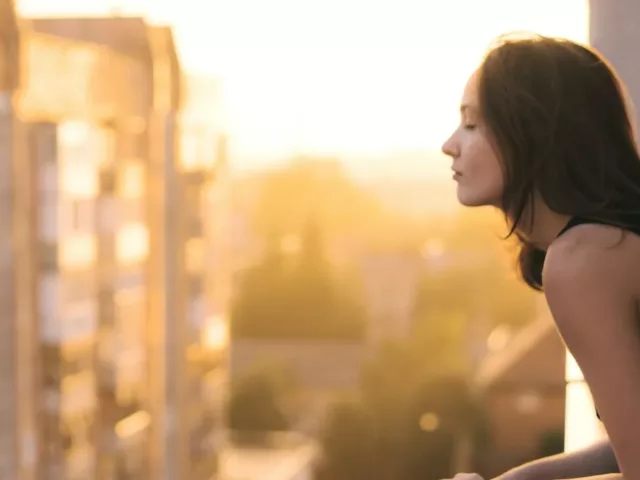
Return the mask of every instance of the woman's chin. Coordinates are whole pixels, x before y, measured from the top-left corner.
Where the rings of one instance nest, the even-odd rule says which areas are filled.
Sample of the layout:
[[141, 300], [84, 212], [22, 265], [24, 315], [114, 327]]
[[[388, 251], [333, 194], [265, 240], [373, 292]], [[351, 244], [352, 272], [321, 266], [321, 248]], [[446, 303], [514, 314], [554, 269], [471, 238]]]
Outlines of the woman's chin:
[[477, 207], [490, 206], [495, 204], [495, 202], [483, 196], [475, 194], [468, 192], [462, 191], [462, 189], [458, 188], [457, 195], [458, 202], [463, 206], [468, 207]]

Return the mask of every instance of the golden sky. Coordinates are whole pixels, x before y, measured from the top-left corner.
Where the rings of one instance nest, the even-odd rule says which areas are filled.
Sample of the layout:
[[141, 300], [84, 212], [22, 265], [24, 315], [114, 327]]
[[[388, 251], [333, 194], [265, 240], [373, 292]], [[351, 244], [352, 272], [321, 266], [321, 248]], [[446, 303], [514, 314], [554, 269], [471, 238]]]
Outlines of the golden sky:
[[465, 81], [494, 37], [507, 31], [526, 30], [587, 41], [587, 0], [185, 0], [18, 0], [25, 13], [58, 11], [76, 12], [126, 6], [132, 10], [145, 10], [157, 20], [169, 19], [175, 27], [183, 62], [188, 69], [218, 76], [223, 84], [225, 119], [236, 153], [249, 161], [299, 152], [339, 154], [346, 157], [380, 156], [392, 151], [420, 151], [437, 149], [458, 120], [458, 100]]

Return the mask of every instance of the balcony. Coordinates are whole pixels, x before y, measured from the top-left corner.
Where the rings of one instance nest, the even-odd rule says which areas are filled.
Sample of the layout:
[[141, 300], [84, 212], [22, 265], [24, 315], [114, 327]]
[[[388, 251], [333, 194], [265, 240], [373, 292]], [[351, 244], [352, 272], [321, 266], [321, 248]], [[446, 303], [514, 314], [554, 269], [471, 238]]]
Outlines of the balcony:
[[91, 233], [81, 233], [72, 235], [61, 237], [58, 243], [58, 256], [57, 261], [60, 269], [74, 271], [88, 269], [94, 267], [97, 259], [97, 239], [95, 235]]
[[145, 373], [146, 358], [144, 349], [141, 345], [124, 348], [120, 348], [115, 344], [115, 340], [110, 339], [105, 341], [101, 342], [99, 367], [100, 381], [101, 385], [108, 388], [116, 388], [121, 384], [136, 384], [142, 382], [145, 377]]
[[120, 227], [116, 233], [116, 238], [115, 255], [119, 264], [129, 265], [142, 263], [146, 261], [149, 253], [149, 234], [147, 226], [141, 222], [130, 223]]
[[114, 293], [110, 285], [105, 286], [101, 286], [98, 296], [98, 308], [101, 327], [112, 327], [115, 323], [116, 314], [115, 316]]
[[65, 376], [61, 382], [59, 388], [52, 387], [44, 389], [43, 394], [43, 408], [49, 412], [59, 412], [61, 417], [72, 417], [83, 412], [93, 412], [96, 408], [97, 404], [96, 387], [96, 381], [93, 372], [89, 371], [85, 371], [77, 374]]
[[51, 295], [43, 295], [43, 301], [41, 300], [40, 314], [41, 316], [41, 341], [46, 344], [58, 345], [63, 344], [96, 339], [97, 333], [97, 305], [94, 299], [81, 302], [77, 302], [65, 308], [55, 309], [49, 309], [50, 305], [55, 305], [55, 296]]
[[76, 342], [59, 345], [42, 345], [40, 349], [40, 355], [42, 363], [41, 369], [43, 376], [43, 386], [47, 388], [51, 387], [59, 389], [63, 381], [66, 377], [81, 374], [85, 372], [92, 371], [94, 363], [94, 342]]
[[118, 269], [118, 275], [114, 280], [113, 287], [117, 292], [131, 289], [144, 288], [146, 284], [145, 269], [136, 266], [129, 268], [125, 268], [124, 266], [120, 265]]

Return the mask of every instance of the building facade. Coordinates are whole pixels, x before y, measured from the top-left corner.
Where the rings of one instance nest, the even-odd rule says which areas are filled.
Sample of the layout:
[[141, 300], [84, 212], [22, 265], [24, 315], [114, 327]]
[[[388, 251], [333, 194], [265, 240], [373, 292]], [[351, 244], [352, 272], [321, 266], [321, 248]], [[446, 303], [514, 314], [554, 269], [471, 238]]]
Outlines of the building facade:
[[150, 104], [143, 79], [150, 64], [105, 45], [59, 34], [58, 29], [72, 33], [84, 27], [82, 20], [32, 20], [23, 36], [22, 53], [24, 64], [19, 109], [27, 133], [26, 152], [32, 172], [36, 222], [34, 254], [38, 260], [35, 281], [38, 327], [34, 339], [38, 347], [42, 408], [38, 465], [40, 478], [144, 478], [147, 472], [149, 415], [146, 363], [146, 265], [148, 253], [148, 235], [144, 205], [145, 119]]
[[[1, 385], [7, 393], [0, 403], [0, 477], [16, 479], [149, 479], [216, 478], [218, 451], [223, 440], [221, 406], [225, 390], [226, 331], [222, 274], [214, 282], [203, 264], [217, 257], [219, 227], [209, 229], [209, 209], [219, 209], [221, 181], [214, 171], [217, 160], [227, 163], [212, 131], [208, 169], [202, 170], [194, 195], [202, 201], [196, 206], [188, 197], [190, 179], [178, 161], [181, 73], [171, 29], [149, 26], [140, 18], [32, 19], [17, 22], [11, 2], [0, 2], [2, 67], [0, 108], [1, 158], [0, 192], [4, 200], [0, 220], [3, 224], [0, 248], [5, 283], [0, 300], [7, 319], [3, 324]], [[204, 366], [190, 383], [188, 376], [194, 336], [206, 347]], [[198, 277], [187, 270], [187, 254], [202, 242]], [[187, 328], [191, 324], [198, 326], [197, 335]]]

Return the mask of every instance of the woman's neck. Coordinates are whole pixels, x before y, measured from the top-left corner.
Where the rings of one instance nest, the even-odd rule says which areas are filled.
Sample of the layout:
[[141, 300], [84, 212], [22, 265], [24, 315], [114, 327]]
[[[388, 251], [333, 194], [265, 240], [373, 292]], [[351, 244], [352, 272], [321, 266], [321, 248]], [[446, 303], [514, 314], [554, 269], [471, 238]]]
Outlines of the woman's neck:
[[560, 214], [551, 210], [541, 201], [537, 201], [535, 205], [533, 222], [525, 214], [518, 225], [517, 231], [520, 236], [537, 248], [546, 251], [567, 224], [571, 218], [569, 215]]

